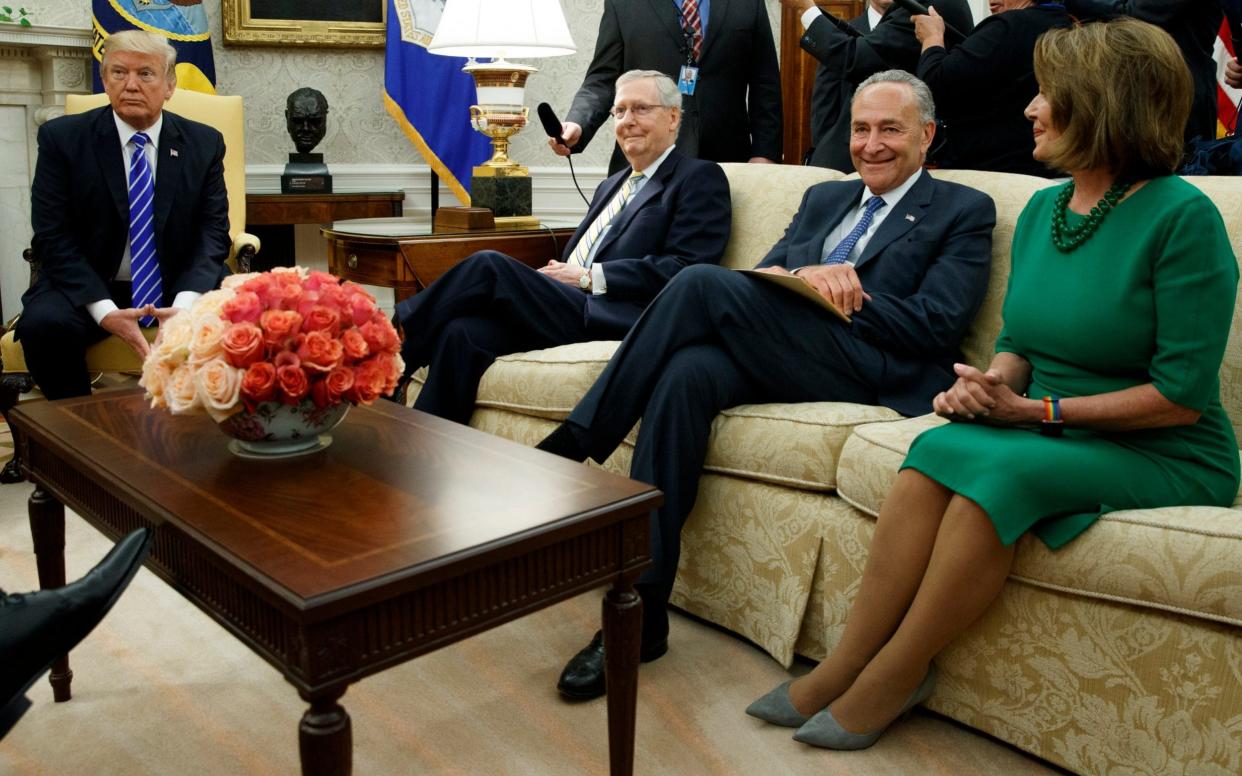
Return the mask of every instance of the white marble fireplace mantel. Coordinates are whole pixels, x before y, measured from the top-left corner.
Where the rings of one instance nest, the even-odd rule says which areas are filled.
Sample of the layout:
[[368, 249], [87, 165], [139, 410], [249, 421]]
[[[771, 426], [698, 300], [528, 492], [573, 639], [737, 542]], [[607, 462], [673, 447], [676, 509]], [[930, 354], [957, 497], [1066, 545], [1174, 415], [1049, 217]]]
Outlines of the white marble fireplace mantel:
[[20, 311], [20, 297], [29, 284], [29, 268], [21, 256], [32, 235], [30, 220], [30, 189], [37, 152], [36, 133], [39, 125], [62, 114], [66, 94], [90, 92], [91, 30], [0, 24], [0, 312], [5, 322]]

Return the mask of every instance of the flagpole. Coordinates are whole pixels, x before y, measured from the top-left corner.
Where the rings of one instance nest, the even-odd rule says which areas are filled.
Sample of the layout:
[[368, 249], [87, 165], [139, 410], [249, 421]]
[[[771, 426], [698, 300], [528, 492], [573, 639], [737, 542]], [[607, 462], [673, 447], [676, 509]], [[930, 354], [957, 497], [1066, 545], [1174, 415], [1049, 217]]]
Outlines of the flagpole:
[[436, 213], [439, 207], [439, 176], [433, 168], [430, 172], [431, 192], [431, 215], [433, 223], [435, 218]]

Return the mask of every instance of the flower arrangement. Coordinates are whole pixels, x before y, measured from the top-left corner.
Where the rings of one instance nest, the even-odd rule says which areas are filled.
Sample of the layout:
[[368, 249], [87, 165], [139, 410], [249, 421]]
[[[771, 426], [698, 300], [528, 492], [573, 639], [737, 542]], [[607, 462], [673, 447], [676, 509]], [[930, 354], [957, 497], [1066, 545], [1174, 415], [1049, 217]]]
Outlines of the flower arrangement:
[[141, 380], [153, 407], [163, 407], [175, 414], [207, 412], [220, 424], [241, 412], [256, 413], [265, 402], [306, 407], [307, 412], [323, 411], [343, 403], [368, 404], [394, 390], [403, 369], [398, 335], [371, 295], [355, 284], [326, 273], [296, 267], [227, 277], [220, 288], [202, 295], [189, 309], [163, 322], [161, 335], [145, 361]]

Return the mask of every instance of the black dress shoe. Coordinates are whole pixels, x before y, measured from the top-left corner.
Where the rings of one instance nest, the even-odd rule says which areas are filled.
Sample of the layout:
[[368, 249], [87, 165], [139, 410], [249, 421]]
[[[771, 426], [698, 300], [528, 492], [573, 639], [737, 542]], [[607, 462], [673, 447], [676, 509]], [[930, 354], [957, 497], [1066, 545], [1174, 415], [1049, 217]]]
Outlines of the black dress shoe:
[[61, 588], [25, 594], [7, 595], [0, 598], [0, 709], [21, 695], [61, 657], [65, 655], [87, 635], [103, 618], [128, 584], [148, 554], [152, 535], [150, 529], [142, 528], [125, 537], [89, 572], [79, 580]]
[[558, 425], [556, 429], [536, 445], [536, 449], [551, 453], [580, 463], [585, 462], [588, 457], [585, 446], [579, 439], [579, 430], [567, 421]]
[[[602, 697], [606, 693], [605, 680], [605, 650], [601, 631], [597, 631], [589, 644], [578, 653], [568, 662], [561, 675], [557, 685], [558, 691], [567, 698], [578, 700], [587, 700]], [[651, 645], [643, 643], [640, 653], [640, 662], [645, 663], [652, 662], [665, 654], [668, 649], [667, 635]]]

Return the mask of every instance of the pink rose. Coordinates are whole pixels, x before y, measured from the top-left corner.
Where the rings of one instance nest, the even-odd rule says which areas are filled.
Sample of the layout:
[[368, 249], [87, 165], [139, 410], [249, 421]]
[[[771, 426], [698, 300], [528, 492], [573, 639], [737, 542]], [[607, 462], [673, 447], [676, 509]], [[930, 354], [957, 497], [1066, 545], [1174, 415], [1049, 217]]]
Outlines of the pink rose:
[[311, 270], [303, 284], [306, 289], [314, 291], [319, 291], [322, 287], [329, 286], [339, 286], [340, 283], [339, 278], [329, 273], [316, 270]]
[[361, 291], [348, 297], [348, 304], [349, 304], [353, 322], [355, 326], [360, 326], [372, 320], [374, 314], [377, 308], [375, 301], [371, 296], [363, 291]]
[[291, 310], [297, 310], [304, 294], [301, 285], [289, 283], [274, 284], [268, 294], [268, 309]]
[[281, 351], [274, 356], [272, 360], [273, 365], [278, 369], [283, 366], [291, 366], [300, 367], [301, 361], [297, 354], [292, 351]]
[[277, 388], [277, 368], [268, 362], [260, 361], [250, 365], [241, 379], [240, 393], [248, 408], [252, 410], [260, 403], [274, 400]]
[[355, 362], [367, 357], [370, 351], [365, 339], [357, 328], [348, 328], [342, 333], [341, 338], [345, 358], [351, 362]]
[[304, 315], [301, 330], [302, 332], [323, 331], [333, 336], [337, 333], [341, 317], [339, 313], [334, 309], [322, 304], [314, 304]]
[[[231, 299], [225, 302], [221, 308], [221, 316], [224, 320], [234, 323], [258, 323], [265, 307], [259, 295], [250, 290], [241, 290]], [[249, 282], [241, 287], [245, 289]]]
[[309, 390], [309, 381], [305, 371], [300, 367], [289, 365], [277, 367], [276, 378], [281, 401], [288, 405], [295, 406], [306, 396]]
[[322, 285], [319, 289], [319, 304], [326, 306], [339, 312], [348, 310], [345, 293], [337, 283], [330, 285]]
[[384, 352], [395, 353], [400, 349], [400, 340], [395, 330], [387, 320], [382, 318], [379, 322], [372, 320], [359, 326], [358, 329], [364, 338], [371, 352], [376, 353]]
[[259, 324], [263, 331], [265, 345], [272, 350], [279, 350], [284, 349], [289, 345], [288, 341], [292, 339], [298, 334], [302, 320], [301, 316], [297, 312], [284, 310], [266, 310], [259, 319]]
[[228, 363], [235, 367], [244, 369], [255, 363], [263, 360], [264, 352], [263, 332], [258, 326], [252, 323], [234, 323], [226, 330], [220, 342], [221, 348]]
[[297, 352], [304, 369], [327, 372], [340, 363], [343, 353], [343, 344], [332, 335], [324, 331], [314, 331], [307, 333]]

